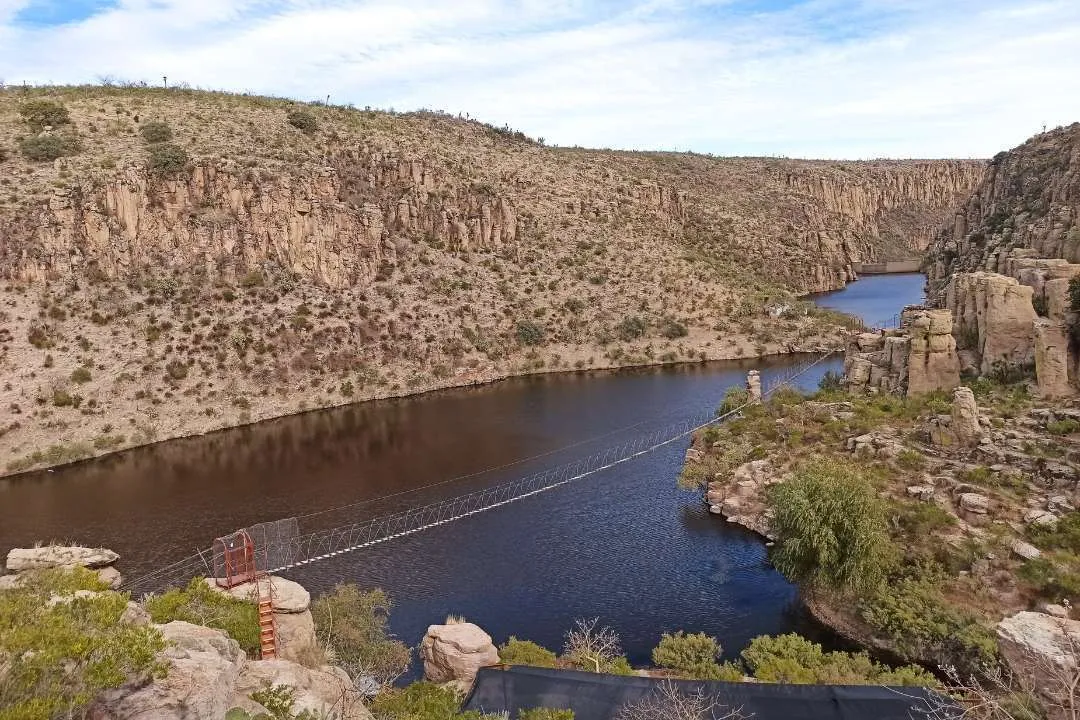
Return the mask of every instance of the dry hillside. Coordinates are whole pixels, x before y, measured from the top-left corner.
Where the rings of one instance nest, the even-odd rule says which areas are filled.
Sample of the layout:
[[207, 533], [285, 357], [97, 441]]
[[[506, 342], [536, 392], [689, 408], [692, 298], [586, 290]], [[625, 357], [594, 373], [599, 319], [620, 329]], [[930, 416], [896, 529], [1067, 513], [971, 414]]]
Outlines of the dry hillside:
[[776, 318], [769, 311], [799, 293], [837, 288], [852, 278], [851, 263], [914, 254], [980, 178], [985, 163], [974, 161], [828, 162], [549, 148], [520, 134], [436, 113], [396, 114], [185, 90], [100, 87], [0, 90], [0, 472], [10, 472], [323, 406], [538, 371], [722, 358], [815, 348], [836, 343], [835, 323], [800, 306]]

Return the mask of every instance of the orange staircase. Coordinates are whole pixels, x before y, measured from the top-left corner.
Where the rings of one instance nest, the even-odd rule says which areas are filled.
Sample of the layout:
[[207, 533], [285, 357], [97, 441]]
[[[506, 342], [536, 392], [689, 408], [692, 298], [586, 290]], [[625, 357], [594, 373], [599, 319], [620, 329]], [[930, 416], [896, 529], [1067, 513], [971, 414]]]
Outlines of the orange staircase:
[[[260, 657], [264, 660], [276, 658], [276, 627], [273, 603], [273, 588], [270, 576], [265, 573], [259, 573], [255, 579], [258, 596], [257, 600], [259, 629], [260, 633]], [[266, 593], [263, 592], [263, 583], [265, 579]]]

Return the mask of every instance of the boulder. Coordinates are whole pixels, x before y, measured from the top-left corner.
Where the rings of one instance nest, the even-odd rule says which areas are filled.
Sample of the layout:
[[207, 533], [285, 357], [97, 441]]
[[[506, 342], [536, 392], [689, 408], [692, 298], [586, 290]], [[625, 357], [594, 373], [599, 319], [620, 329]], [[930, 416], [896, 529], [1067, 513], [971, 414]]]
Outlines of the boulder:
[[180, 621], [175, 621], [158, 627], [169, 645], [162, 655], [167, 664], [167, 675], [143, 686], [126, 686], [105, 692], [98, 697], [90, 713], [92, 720], [191, 720], [197, 718], [222, 718], [233, 705], [238, 679], [246, 657], [238, 644], [220, 631]]
[[907, 487], [907, 494], [922, 501], [930, 501], [933, 499], [935, 492], [934, 486], [930, 485], [917, 485]]
[[216, 591], [238, 599], [253, 602], [257, 602], [260, 592], [265, 596], [268, 591], [267, 582], [272, 583], [274, 607], [275, 613], [302, 613], [308, 611], [310, 604], [310, 593], [300, 584], [278, 576], [271, 576], [260, 580], [260, 587], [256, 589], [255, 582], [244, 583], [228, 589], [219, 586], [217, 580], [210, 578], [206, 578], [206, 583]]
[[349, 676], [344, 670], [332, 666], [310, 669], [283, 659], [247, 662], [243, 667], [236, 682], [233, 706], [258, 712], [258, 706], [249, 700], [250, 694], [273, 685], [285, 685], [294, 689], [293, 714], [299, 714], [307, 710], [316, 717], [333, 717], [342, 720], [367, 720], [372, 715], [361, 703]]
[[1072, 512], [1075, 508], [1068, 498], [1061, 495], [1049, 497], [1047, 504], [1047, 510], [1055, 514], [1060, 515]]
[[430, 625], [420, 647], [424, 663], [425, 679], [438, 683], [457, 682], [464, 686], [471, 686], [479, 668], [499, 664], [499, 656], [490, 636], [474, 623], [454, 623], [443, 625]]
[[278, 658], [295, 662], [302, 662], [311, 655], [310, 649], [318, 644], [315, 632], [315, 627], [311, 611], [305, 611], [301, 613], [280, 613], [275, 615], [276, 634]]
[[1033, 560], [1041, 557], [1041, 551], [1031, 544], [1019, 539], [1015, 539], [1010, 543], [1010, 548], [1014, 554], [1025, 560]]
[[1040, 317], [1034, 322], [1035, 345], [1035, 366], [1039, 393], [1041, 397], [1050, 399], [1063, 397], [1073, 393], [1069, 381], [1069, 330], [1063, 322], [1054, 322]]
[[981, 432], [978, 409], [972, 390], [964, 386], [954, 389], [949, 427], [960, 445], [972, 447], [978, 443]]
[[991, 371], [995, 363], [1010, 365], [1030, 363], [1034, 358], [1034, 323], [1037, 318], [1032, 301], [1034, 289], [1021, 284], [1014, 278], [994, 273], [976, 272], [956, 274], [947, 288], [946, 303], [956, 320], [960, 337], [971, 336], [975, 343], [974, 349], [980, 354], [980, 371], [985, 374]]
[[103, 568], [116, 562], [119, 558], [118, 554], [110, 550], [102, 548], [90, 548], [78, 546], [61, 546], [52, 545], [34, 548], [13, 548], [7, 553], [6, 568], [9, 573], [21, 572], [30, 570], [63, 567], [67, 568], [72, 567]]
[[1047, 527], [1053, 526], [1057, 524], [1058, 518], [1052, 513], [1048, 511], [1040, 509], [1033, 509], [1025, 512], [1024, 517], [1025, 523], [1032, 525]]
[[982, 494], [971, 492], [965, 492], [960, 494], [959, 499], [959, 505], [962, 510], [977, 514], [987, 514], [989, 509], [990, 499]]
[[97, 570], [97, 575], [101, 581], [108, 585], [109, 589], [118, 590], [122, 583], [122, 574], [112, 566], [108, 566]]
[[748, 394], [749, 402], [754, 403], [760, 403], [762, 400], [762, 387], [760, 373], [756, 370], [752, 370], [748, 372], [746, 383], [746, 389]]
[[1013, 675], [1031, 684], [1042, 698], [1052, 705], [1061, 701], [1064, 688], [1062, 680], [1076, 673], [1080, 656], [1080, 622], [1036, 612], [1024, 611], [1002, 620], [997, 627], [998, 646]]
[[1069, 609], [1063, 605], [1052, 603], [1043, 603], [1038, 607], [1039, 612], [1058, 618], [1069, 618]]

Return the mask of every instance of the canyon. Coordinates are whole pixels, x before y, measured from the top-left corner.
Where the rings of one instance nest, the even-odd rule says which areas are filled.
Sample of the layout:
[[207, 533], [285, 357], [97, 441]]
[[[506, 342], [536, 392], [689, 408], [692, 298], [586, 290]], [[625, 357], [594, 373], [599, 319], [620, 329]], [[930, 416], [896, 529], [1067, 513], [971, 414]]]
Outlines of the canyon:
[[[922, 252], [943, 220], [981, 178], [985, 163], [976, 160], [835, 162], [553, 148], [514, 132], [434, 112], [397, 114], [216, 93], [148, 88], [5, 89], [0, 96], [0, 311], [0, 472], [16, 472], [312, 409], [532, 373], [747, 357], [839, 346], [839, 319], [796, 301], [801, 294], [839, 288], [856, 277], [852, 264], [910, 257]], [[66, 150], [49, 160], [33, 159], [35, 144], [57, 139]], [[32, 103], [56, 110], [50, 125], [32, 125]]]

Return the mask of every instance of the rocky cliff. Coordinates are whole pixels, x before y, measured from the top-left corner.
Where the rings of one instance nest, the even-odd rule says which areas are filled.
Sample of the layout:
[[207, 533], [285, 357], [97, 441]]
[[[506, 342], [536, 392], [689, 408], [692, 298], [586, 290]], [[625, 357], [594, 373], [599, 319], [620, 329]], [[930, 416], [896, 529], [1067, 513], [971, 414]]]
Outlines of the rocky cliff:
[[[509, 131], [434, 113], [392, 114], [210, 93], [121, 88], [0, 91], [0, 348], [0, 466], [23, 469], [147, 441], [200, 432], [314, 407], [488, 380], [524, 372], [736, 357], [834, 345], [834, 325], [803, 314], [774, 319], [765, 310], [798, 294], [835, 288], [854, 278], [852, 263], [911, 254], [980, 176], [984, 163], [972, 161], [825, 162], [551, 148]], [[43, 125], [26, 107], [43, 101], [52, 125]]]
[[1028, 249], [1033, 257], [1062, 259], [1074, 263], [1080, 261], [1080, 122], [1035, 136], [1013, 150], [1000, 153], [991, 160], [984, 176], [972, 194], [935, 238], [929, 248], [927, 265], [932, 294], [942, 296], [945, 284], [953, 273], [982, 270], [1011, 275], [1007, 262], [1014, 249]]

